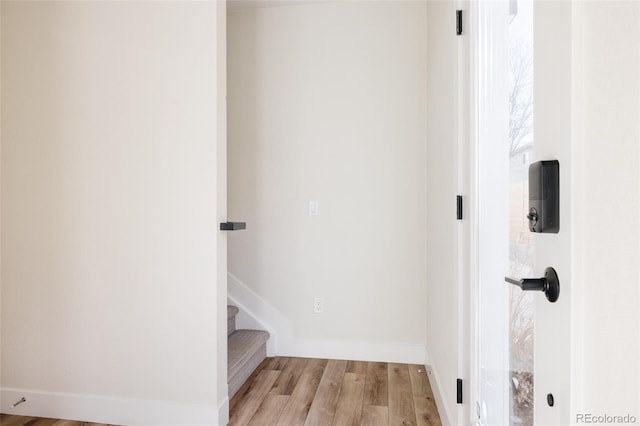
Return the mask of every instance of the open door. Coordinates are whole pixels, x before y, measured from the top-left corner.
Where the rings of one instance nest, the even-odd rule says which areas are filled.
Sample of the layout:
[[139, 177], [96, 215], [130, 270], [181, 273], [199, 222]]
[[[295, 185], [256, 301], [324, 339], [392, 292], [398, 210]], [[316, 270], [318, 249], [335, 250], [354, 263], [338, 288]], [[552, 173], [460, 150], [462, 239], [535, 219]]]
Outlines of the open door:
[[[535, 2], [531, 0], [477, 1], [470, 12], [474, 30], [472, 46], [475, 114], [476, 156], [477, 244], [476, 345], [476, 375], [475, 423], [485, 425], [557, 425], [569, 423], [570, 341], [570, 293], [571, 225], [570, 221], [571, 135], [571, 38], [566, 24], [571, 22], [570, 2]], [[552, 161], [559, 166], [559, 229], [549, 228], [552, 232], [531, 232], [533, 222], [542, 214], [531, 207], [531, 200], [540, 203], [539, 161]], [[559, 297], [548, 287], [553, 286], [550, 267], [559, 277]], [[551, 192], [544, 188], [545, 199]], [[543, 177], [545, 184], [554, 183]]]

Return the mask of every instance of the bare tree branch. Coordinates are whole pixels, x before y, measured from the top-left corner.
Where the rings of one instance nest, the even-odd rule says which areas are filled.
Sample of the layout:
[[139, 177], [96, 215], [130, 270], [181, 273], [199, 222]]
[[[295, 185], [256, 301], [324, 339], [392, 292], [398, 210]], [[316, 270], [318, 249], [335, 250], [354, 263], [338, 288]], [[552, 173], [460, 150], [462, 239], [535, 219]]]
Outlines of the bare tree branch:
[[519, 152], [528, 145], [532, 143], [533, 123], [532, 67], [531, 53], [528, 47], [523, 43], [515, 43], [510, 50], [509, 65], [510, 78], [509, 109], [509, 131], [510, 157]]

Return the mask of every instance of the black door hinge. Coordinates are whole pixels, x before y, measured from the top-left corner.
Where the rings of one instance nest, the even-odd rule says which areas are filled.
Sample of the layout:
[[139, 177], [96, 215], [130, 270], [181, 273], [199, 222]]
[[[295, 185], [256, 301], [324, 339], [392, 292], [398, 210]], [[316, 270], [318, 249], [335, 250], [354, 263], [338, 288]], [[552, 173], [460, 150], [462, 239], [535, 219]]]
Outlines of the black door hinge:
[[457, 402], [458, 404], [462, 404], [463, 402], [463, 392], [462, 379], [457, 379]]
[[462, 10], [456, 10], [456, 34], [458, 35], [462, 35], [463, 33], [463, 23]]
[[457, 220], [462, 220], [463, 218], [463, 198], [461, 195], [457, 195], [456, 197], [457, 201], [457, 214], [456, 216]]
[[220, 223], [220, 230], [225, 231], [231, 231], [242, 230], [246, 229], [246, 222], [223, 222], [225, 223]]

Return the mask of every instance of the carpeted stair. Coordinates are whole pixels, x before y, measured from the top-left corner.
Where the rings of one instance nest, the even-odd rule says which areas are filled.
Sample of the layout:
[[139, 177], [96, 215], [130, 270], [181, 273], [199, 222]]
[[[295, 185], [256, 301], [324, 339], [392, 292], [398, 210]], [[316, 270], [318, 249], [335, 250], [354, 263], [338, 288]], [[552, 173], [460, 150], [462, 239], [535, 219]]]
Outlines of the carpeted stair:
[[237, 307], [228, 305], [228, 325], [227, 329], [228, 335], [228, 378], [229, 398], [231, 399], [255, 369], [266, 357], [266, 343], [269, 337], [269, 333], [262, 330], [236, 330], [235, 318], [239, 311]]

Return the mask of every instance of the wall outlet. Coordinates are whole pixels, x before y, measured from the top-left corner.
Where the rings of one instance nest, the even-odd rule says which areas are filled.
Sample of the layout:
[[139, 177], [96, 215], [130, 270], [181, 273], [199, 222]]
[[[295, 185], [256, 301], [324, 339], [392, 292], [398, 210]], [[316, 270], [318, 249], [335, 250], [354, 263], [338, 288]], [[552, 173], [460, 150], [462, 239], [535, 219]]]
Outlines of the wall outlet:
[[313, 312], [316, 313], [323, 313], [324, 309], [324, 298], [316, 297], [315, 299], [314, 297], [313, 308]]

